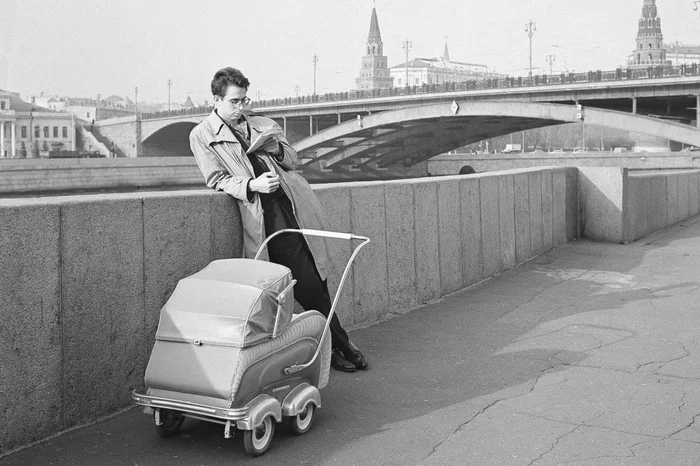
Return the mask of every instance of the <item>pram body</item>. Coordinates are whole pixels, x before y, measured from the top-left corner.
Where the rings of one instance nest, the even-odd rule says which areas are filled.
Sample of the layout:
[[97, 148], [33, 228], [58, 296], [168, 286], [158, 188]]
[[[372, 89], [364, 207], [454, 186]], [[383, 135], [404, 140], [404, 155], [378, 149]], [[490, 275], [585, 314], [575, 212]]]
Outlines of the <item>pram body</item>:
[[[146, 391], [132, 391], [132, 400], [154, 414], [156, 430], [162, 437], [176, 435], [185, 417], [223, 424], [225, 437], [230, 439], [236, 428], [243, 431], [246, 451], [252, 456], [263, 454], [270, 446], [276, 423], [285, 420], [294, 433], [303, 434], [310, 429], [317, 409], [321, 407], [320, 391], [329, 380], [331, 345], [327, 319], [317, 310], [294, 315], [293, 279], [288, 267], [255, 259], [227, 259], [214, 261], [197, 273], [181, 280], [162, 310], [154, 345], [145, 374]], [[355, 249], [345, 268], [331, 311], [331, 317], [351, 264], [359, 249], [369, 242], [368, 238], [349, 234], [311, 230], [282, 230], [267, 238], [260, 250], [277, 234], [296, 233], [362, 241]]]

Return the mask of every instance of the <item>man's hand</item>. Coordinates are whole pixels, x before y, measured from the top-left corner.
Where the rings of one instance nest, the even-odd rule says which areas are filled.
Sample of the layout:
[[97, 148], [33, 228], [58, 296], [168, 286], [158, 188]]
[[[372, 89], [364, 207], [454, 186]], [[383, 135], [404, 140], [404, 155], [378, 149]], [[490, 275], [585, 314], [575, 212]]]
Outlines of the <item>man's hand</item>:
[[276, 138], [270, 138], [261, 145], [260, 150], [273, 155], [279, 155], [281, 152], [278, 142]]
[[276, 191], [279, 187], [279, 176], [274, 174], [270, 172], [266, 172], [261, 175], [257, 178], [250, 181], [249, 186], [250, 190], [253, 191], [263, 193], [271, 193]]

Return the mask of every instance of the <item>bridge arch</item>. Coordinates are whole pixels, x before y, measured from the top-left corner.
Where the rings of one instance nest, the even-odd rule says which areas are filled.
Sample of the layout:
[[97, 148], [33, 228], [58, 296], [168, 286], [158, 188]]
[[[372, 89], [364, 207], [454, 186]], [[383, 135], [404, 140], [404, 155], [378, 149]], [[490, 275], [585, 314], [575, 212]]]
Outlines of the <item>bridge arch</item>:
[[575, 105], [514, 101], [476, 101], [456, 102], [411, 107], [378, 113], [342, 123], [315, 134], [298, 142], [294, 145], [300, 157], [303, 169], [313, 170], [342, 170], [344, 166], [384, 168], [397, 163], [412, 165], [461, 146], [489, 138], [541, 127], [584, 121], [589, 124], [646, 134], [700, 147], [700, 130], [688, 125], [656, 118], [617, 111], [586, 107], [579, 110]]
[[167, 157], [192, 156], [189, 140], [190, 133], [197, 123], [192, 121], [178, 121], [159, 128], [143, 139], [141, 150], [141, 156], [148, 157]]

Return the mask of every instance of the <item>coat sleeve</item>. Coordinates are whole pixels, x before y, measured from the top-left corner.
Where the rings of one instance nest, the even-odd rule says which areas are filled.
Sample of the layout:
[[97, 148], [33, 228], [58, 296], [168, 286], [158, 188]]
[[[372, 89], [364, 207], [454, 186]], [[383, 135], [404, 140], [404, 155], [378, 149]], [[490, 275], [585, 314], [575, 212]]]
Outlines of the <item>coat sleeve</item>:
[[200, 135], [193, 131], [190, 135], [190, 145], [196, 161], [199, 168], [204, 177], [207, 187], [224, 192], [240, 200], [248, 202], [252, 202], [254, 198], [249, 195], [247, 187], [249, 182], [252, 178], [244, 176], [231, 175], [213, 150]]
[[[274, 156], [279, 165], [286, 170], [294, 170], [296, 167], [298, 162], [297, 153], [295, 149], [289, 144], [285, 136], [281, 135], [278, 139], [279, 144], [281, 151], [279, 155]], [[278, 126], [276, 122], [275, 125]]]

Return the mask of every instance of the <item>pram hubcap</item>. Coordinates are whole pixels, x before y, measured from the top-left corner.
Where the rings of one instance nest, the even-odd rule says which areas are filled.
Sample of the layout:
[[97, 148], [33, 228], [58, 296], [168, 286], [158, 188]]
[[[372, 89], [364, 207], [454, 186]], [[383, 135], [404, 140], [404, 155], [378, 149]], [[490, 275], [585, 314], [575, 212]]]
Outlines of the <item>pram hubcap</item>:
[[287, 420], [289, 426], [292, 432], [297, 435], [301, 435], [307, 433], [312, 426], [315, 416], [316, 408], [314, 404], [310, 402], [306, 406], [303, 411], [299, 412], [296, 416], [289, 417]]
[[270, 446], [274, 435], [275, 427], [275, 422], [271, 416], [266, 416], [261, 424], [253, 429], [244, 431], [244, 446], [246, 451], [250, 456], [255, 457], [259, 456], [265, 453]]

